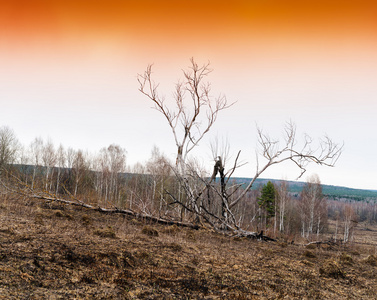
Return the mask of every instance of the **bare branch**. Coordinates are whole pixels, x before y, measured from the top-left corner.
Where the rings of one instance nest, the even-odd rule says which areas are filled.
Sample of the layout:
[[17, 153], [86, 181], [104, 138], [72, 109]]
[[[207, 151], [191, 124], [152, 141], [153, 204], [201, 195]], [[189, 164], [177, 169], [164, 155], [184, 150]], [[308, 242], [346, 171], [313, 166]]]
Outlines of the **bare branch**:
[[313, 163], [325, 166], [333, 167], [340, 156], [342, 152], [343, 146], [335, 143], [327, 136], [322, 140], [319, 141], [319, 145], [317, 150], [312, 150], [313, 139], [307, 135], [304, 136], [304, 142], [302, 147], [300, 150], [296, 150], [296, 127], [292, 122], [288, 122], [284, 129], [285, 135], [284, 144], [280, 147], [278, 140], [271, 139], [268, 135], [264, 134], [262, 130], [258, 127], [258, 141], [260, 148], [260, 154], [266, 161], [265, 165], [259, 170], [259, 162], [255, 175], [249, 184], [240, 196], [230, 203], [230, 208], [234, 207], [245, 195], [251, 188], [258, 177], [268, 168], [273, 165], [282, 163], [286, 161], [291, 161], [299, 168], [300, 174], [297, 179], [301, 177], [306, 171], [308, 164]]
[[[162, 114], [168, 122], [173, 134], [177, 148], [177, 166], [180, 165], [183, 173], [184, 169], [184, 163], [187, 157], [187, 154], [195, 148], [217, 120], [218, 113], [234, 104], [228, 104], [225, 96], [221, 95], [216, 98], [211, 97], [211, 85], [203, 80], [212, 72], [209, 62], [201, 66], [197, 64], [192, 57], [190, 60], [191, 65], [187, 71], [183, 70], [184, 80], [176, 84], [174, 95], [174, 99], [176, 108], [171, 110], [165, 103], [165, 99], [159, 95], [158, 91], [159, 85], [155, 83], [152, 77], [152, 65], [149, 65], [146, 70], [142, 75], [138, 74], [139, 91], [150, 99], [154, 104], [154, 108]], [[185, 99], [188, 94], [190, 99]]]

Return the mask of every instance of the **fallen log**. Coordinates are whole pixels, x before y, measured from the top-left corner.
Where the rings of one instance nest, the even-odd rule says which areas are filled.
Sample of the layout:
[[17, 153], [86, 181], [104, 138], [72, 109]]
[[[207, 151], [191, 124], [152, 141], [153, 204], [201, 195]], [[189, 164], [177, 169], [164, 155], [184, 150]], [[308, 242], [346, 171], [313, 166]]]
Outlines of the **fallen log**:
[[264, 235], [263, 230], [258, 234], [257, 232], [252, 232], [239, 229], [237, 231], [235, 236], [238, 237], [245, 237], [247, 238], [260, 240], [267, 241], [271, 241], [276, 242], [277, 240], [270, 237]]
[[310, 242], [304, 245], [305, 247], [311, 245], [317, 245], [315, 246], [320, 247], [322, 245], [327, 245], [331, 247], [338, 246], [340, 246], [344, 243], [340, 240], [337, 241], [333, 240], [329, 240], [325, 241], [316, 241]]
[[93, 206], [79, 201], [78, 202], [59, 198], [49, 197], [38, 195], [31, 195], [30, 197], [41, 199], [47, 201], [63, 203], [69, 205], [77, 206], [85, 208], [103, 213], [114, 214], [121, 214], [131, 216], [142, 219], [166, 225], [175, 225], [195, 229], [200, 229], [199, 225], [187, 223], [179, 221], [172, 220], [168, 220], [152, 216], [145, 214], [138, 213], [131, 210], [124, 209], [120, 209], [116, 207], [111, 209], [107, 208]]
[[37, 194], [29, 188], [27, 192], [20, 190], [15, 190], [9, 187], [3, 182], [0, 179], [0, 183], [8, 190], [14, 193], [22, 195], [26, 197], [34, 198], [43, 200], [47, 202], [56, 202], [74, 206], [82, 207], [88, 209], [96, 211], [103, 213], [114, 214], [121, 214], [135, 217], [136, 218], [142, 219], [154, 222], [165, 225], [175, 225], [195, 229], [199, 229], [200, 227], [199, 225], [173, 220], [169, 220], [160, 218], [145, 214], [138, 213], [131, 210], [124, 209], [120, 209], [116, 207], [112, 208], [104, 208], [99, 206], [95, 206], [88, 204], [76, 199], [75, 201], [49, 196]]

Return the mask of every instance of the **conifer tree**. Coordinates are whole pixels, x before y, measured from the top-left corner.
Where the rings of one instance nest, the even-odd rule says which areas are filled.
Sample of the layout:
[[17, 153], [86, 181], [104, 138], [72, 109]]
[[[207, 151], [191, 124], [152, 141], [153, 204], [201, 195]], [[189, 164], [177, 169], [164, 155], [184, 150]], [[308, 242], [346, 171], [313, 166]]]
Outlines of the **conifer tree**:
[[265, 212], [261, 216], [262, 220], [264, 218], [265, 223], [266, 227], [269, 221], [269, 220], [275, 216], [275, 197], [276, 193], [274, 185], [269, 180], [267, 184], [263, 186], [261, 193], [261, 195], [258, 199], [258, 203], [259, 207]]

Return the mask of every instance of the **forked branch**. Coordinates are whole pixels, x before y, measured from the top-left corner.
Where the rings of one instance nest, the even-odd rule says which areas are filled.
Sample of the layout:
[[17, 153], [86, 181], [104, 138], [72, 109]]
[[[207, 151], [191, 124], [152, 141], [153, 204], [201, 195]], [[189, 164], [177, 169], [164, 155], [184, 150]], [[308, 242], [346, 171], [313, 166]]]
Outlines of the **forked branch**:
[[259, 153], [265, 161], [265, 164], [260, 168], [258, 163], [256, 172], [252, 180], [241, 194], [234, 200], [230, 204], [230, 208], [234, 207], [245, 195], [251, 188], [256, 180], [265, 170], [273, 165], [282, 163], [286, 161], [291, 161], [299, 168], [300, 173], [297, 179], [301, 177], [306, 171], [308, 164], [313, 163], [325, 166], [333, 167], [342, 153], [343, 145], [334, 143], [327, 135], [323, 140], [320, 140], [316, 150], [313, 150], [313, 142], [312, 138], [306, 135], [304, 139], [302, 147], [298, 148], [296, 141], [296, 127], [292, 122], [288, 122], [284, 128], [285, 134], [284, 144], [280, 145], [279, 141], [272, 139], [259, 128], [258, 129], [258, 133]]

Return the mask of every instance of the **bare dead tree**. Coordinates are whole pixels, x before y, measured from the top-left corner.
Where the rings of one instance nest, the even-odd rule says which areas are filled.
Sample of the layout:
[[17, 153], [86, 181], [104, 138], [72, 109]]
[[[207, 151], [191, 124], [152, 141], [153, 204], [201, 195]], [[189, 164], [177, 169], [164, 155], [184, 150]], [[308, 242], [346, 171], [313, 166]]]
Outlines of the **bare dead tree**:
[[[225, 162], [228, 158], [229, 148], [222, 149], [226, 155], [218, 153], [218, 146], [212, 147], [212, 151], [214, 155], [214, 168], [211, 176], [203, 177], [193, 168], [187, 165], [187, 155], [196, 147], [213, 125], [217, 118], [219, 112], [229, 107], [225, 96], [211, 97], [211, 84], [203, 82], [211, 71], [208, 63], [200, 66], [191, 58], [191, 65], [188, 71], [183, 71], [184, 80], [175, 84], [174, 101], [174, 107], [169, 107], [165, 101], [165, 97], [160, 95], [159, 86], [152, 78], [152, 65], [149, 65], [144, 73], [138, 76], [139, 90], [154, 103], [154, 108], [162, 114], [168, 123], [173, 135], [177, 149], [176, 166], [174, 172], [180, 187], [185, 197], [176, 196], [169, 191], [165, 191], [173, 200], [171, 204], [178, 204], [195, 217], [195, 221], [204, 220], [214, 227], [220, 229], [228, 229], [246, 234], [240, 227], [240, 223], [234, 213], [236, 207], [245, 197], [257, 179], [265, 170], [274, 165], [289, 161], [293, 162], [300, 171], [299, 178], [304, 174], [309, 163], [313, 163], [327, 166], [334, 166], [342, 151], [342, 146], [334, 143], [331, 139], [327, 137], [319, 143], [317, 148], [313, 148], [313, 140], [308, 136], [304, 136], [304, 141], [300, 147], [296, 140], [296, 126], [291, 122], [287, 123], [284, 129], [285, 136], [282, 142], [271, 138], [258, 127], [259, 155], [265, 162], [261, 166], [257, 158], [257, 168], [252, 180], [245, 188], [241, 188], [241, 184], [230, 184], [230, 179], [236, 169], [242, 165], [239, 161], [240, 151], [232, 165], [226, 169]], [[220, 184], [216, 184], [216, 177], [219, 173], [220, 177]]]

